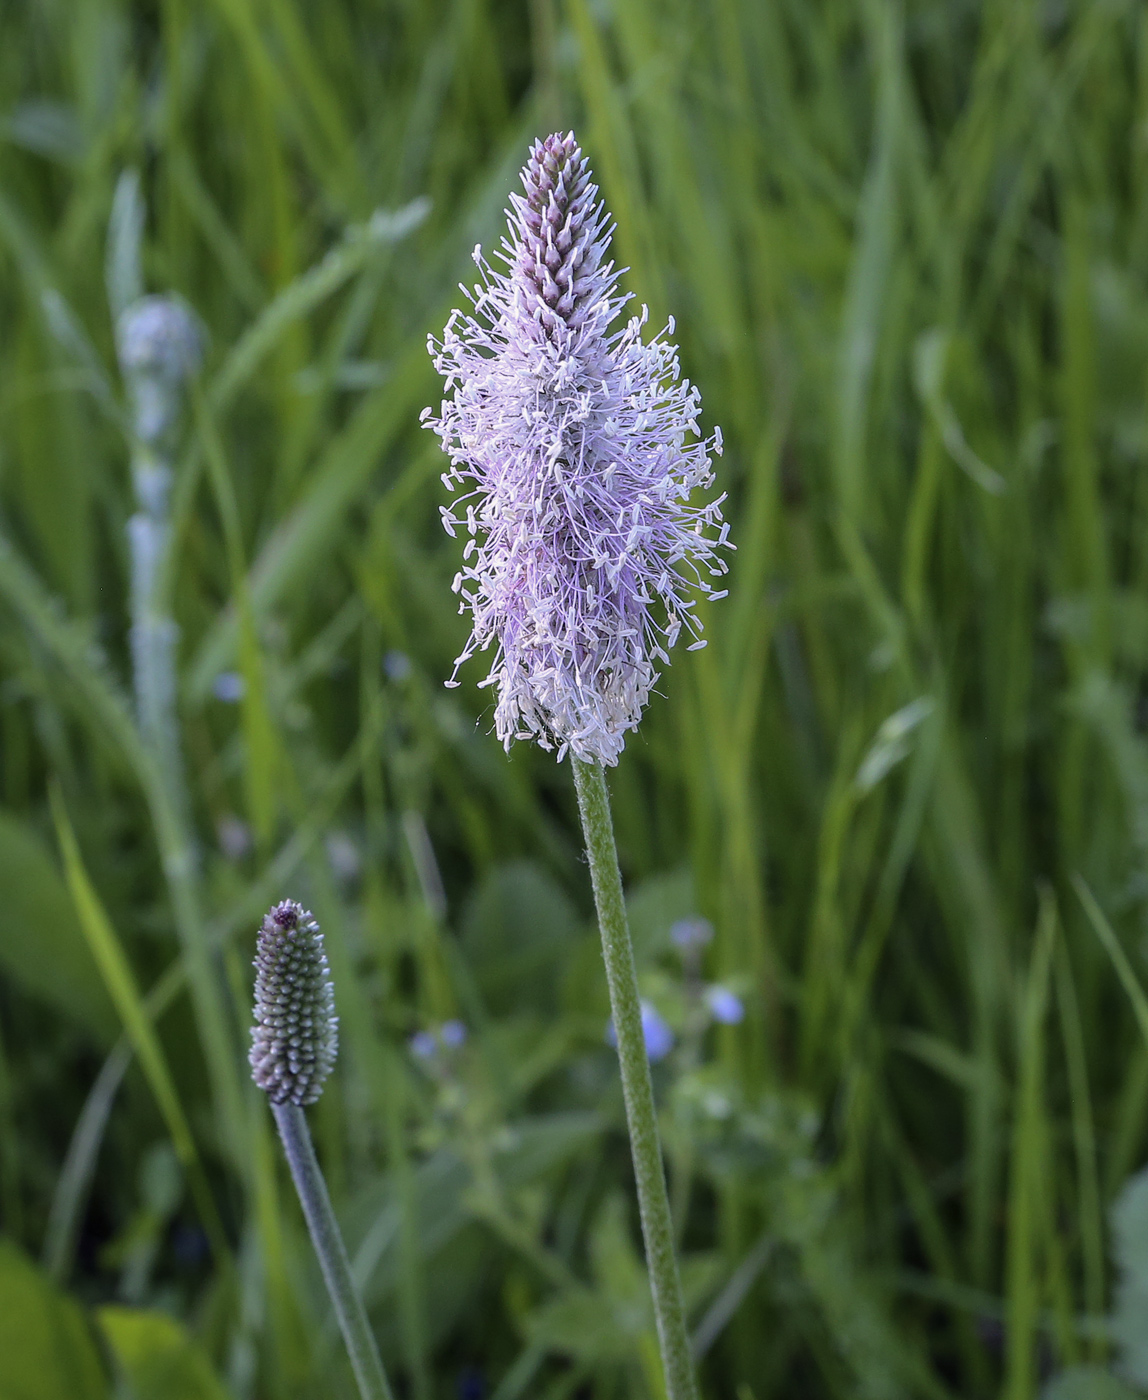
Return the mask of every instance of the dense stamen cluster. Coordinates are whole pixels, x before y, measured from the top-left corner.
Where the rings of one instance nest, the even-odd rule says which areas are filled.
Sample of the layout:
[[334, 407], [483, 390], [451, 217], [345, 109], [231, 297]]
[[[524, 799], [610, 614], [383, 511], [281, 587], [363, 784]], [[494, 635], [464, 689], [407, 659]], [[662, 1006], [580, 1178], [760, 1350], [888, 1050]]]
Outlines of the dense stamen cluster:
[[710, 451], [721, 452], [721, 431], [699, 441], [700, 394], [680, 376], [677, 350], [660, 335], [643, 344], [644, 309], [612, 334], [609, 329], [629, 298], [618, 291], [619, 272], [607, 258], [612, 229], [580, 148], [570, 134], [535, 143], [522, 174], [524, 194], [513, 194], [499, 258], [508, 270], [497, 272], [474, 250], [483, 279], [470, 295], [472, 313], [453, 312], [440, 341], [429, 345], [447, 395], [437, 419], [423, 412], [452, 461], [443, 482], [464, 492], [442, 516], [449, 534], [463, 527], [469, 536], [454, 587], [473, 616], [473, 632], [455, 668], [479, 650], [496, 647], [487, 685], [496, 688], [495, 730], [504, 743], [531, 737], [559, 752], [613, 765], [639, 718], [666, 654], [684, 630], [702, 646], [694, 595], [725, 596], [712, 582], [727, 570], [717, 551], [728, 543], [718, 500], [691, 507], [692, 492], [712, 486]]
[[265, 917], [257, 940], [253, 1042], [249, 1057], [255, 1083], [267, 1093], [272, 1103], [310, 1104], [317, 1100], [337, 1055], [337, 1019], [335, 1015], [333, 989], [319, 925], [303, 906], [288, 899], [273, 907]]

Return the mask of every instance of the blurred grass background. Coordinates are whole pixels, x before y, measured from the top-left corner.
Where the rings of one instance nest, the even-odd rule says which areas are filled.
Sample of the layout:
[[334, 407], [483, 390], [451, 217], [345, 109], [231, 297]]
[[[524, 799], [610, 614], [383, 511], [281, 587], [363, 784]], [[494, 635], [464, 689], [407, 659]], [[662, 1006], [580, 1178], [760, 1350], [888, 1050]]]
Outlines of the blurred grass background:
[[[1148, 1387], [1148, 1040], [1148, 11], [1123, 0], [820, 0], [212, 0], [5, 0], [0, 28], [0, 1395], [18, 1400], [351, 1396], [351, 1381], [268, 1120], [244, 1067], [254, 926], [273, 898], [302, 898], [326, 929], [342, 1024], [342, 1060], [312, 1123], [387, 1365], [411, 1400], [660, 1396], [602, 977], [568, 771], [545, 754], [495, 745], [477, 663], [456, 692], [441, 688], [466, 631], [449, 590], [457, 550], [437, 525], [439, 446], [416, 419], [441, 393], [424, 348], [488, 247], [532, 137], [574, 126], [617, 221], [616, 251], [655, 324], [675, 315], [685, 366], [727, 442], [719, 470], [736, 543], [729, 599], [707, 610], [708, 650], [677, 659], [610, 783], [645, 991], [679, 1037], [656, 1076], [704, 1389], [710, 1397], [1108, 1397]], [[178, 292], [203, 320], [210, 349], [181, 433], [170, 593], [180, 630], [180, 715], [191, 824], [131, 715], [128, 638], [130, 471], [104, 265], [125, 171], [139, 176], [146, 289]], [[744, 999], [743, 1022], [704, 1030], [669, 928], [699, 915], [714, 924], [704, 975]], [[459, 1018], [467, 1044], [419, 1059], [408, 1039]]]

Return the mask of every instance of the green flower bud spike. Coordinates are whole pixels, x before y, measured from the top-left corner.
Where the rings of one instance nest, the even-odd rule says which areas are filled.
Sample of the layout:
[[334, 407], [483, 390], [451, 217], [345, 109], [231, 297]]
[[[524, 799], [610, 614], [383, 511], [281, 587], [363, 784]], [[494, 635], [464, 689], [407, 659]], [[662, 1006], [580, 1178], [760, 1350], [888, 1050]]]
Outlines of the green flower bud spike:
[[338, 1041], [333, 989], [322, 934], [311, 913], [289, 899], [273, 907], [263, 921], [257, 944], [253, 1042], [249, 1057], [255, 1083], [267, 1093], [272, 1104], [291, 1103], [304, 1107], [317, 1101], [337, 1056]]
[[263, 921], [257, 941], [253, 1042], [249, 1057], [255, 1084], [267, 1093], [313, 1243], [349, 1355], [362, 1400], [393, 1400], [363, 1305], [355, 1289], [346, 1252], [302, 1108], [318, 1100], [337, 1055], [337, 1024], [332, 983], [319, 925], [303, 906], [288, 899], [273, 907]]

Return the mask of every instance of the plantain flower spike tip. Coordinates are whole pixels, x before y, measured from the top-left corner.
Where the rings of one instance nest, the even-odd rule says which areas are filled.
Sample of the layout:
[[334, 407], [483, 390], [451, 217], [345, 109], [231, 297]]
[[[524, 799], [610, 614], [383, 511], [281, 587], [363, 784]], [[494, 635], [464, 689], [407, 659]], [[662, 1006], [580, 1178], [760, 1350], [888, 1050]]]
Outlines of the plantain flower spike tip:
[[338, 1041], [333, 989], [322, 933], [312, 914], [295, 901], [285, 900], [269, 910], [259, 931], [254, 965], [256, 969], [253, 1040], [249, 1056], [253, 1079], [274, 1104], [292, 1103], [301, 1107], [316, 1102], [335, 1063]]
[[613, 227], [573, 132], [536, 141], [522, 173], [523, 194], [511, 194], [507, 234], [494, 255], [506, 269], [494, 270], [475, 248], [481, 281], [468, 295], [472, 309], [453, 312], [440, 340], [428, 344], [447, 394], [437, 418], [427, 408], [422, 420], [436, 432], [451, 463], [442, 480], [457, 499], [441, 513], [449, 535], [461, 529], [469, 536], [453, 587], [474, 627], [454, 670], [478, 651], [494, 648], [491, 671], [482, 684], [496, 690], [495, 731], [508, 749], [514, 739], [530, 739], [588, 762], [617, 763], [628, 731], [635, 729], [669, 650], [683, 632], [703, 646], [695, 595], [720, 598], [728, 526], [721, 520], [722, 497], [696, 505], [690, 497], [713, 486], [710, 453], [721, 453], [721, 432], [699, 437], [700, 393], [680, 373], [677, 348], [660, 333], [644, 344], [645, 307], [616, 330], [609, 330], [630, 298], [617, 288], [621, 271], [607, 258]]

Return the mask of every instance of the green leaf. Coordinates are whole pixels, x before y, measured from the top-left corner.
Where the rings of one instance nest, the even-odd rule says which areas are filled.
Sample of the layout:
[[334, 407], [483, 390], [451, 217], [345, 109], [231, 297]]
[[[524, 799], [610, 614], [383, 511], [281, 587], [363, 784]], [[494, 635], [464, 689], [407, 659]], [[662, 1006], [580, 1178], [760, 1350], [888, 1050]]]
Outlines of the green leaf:
[[142, 269], [142, 246], [146, 215], [138, 172], [132, 168], [122, 171], [116, 184], [108, 229], [105, 265], [105, 281], [109, 306], [114, 324], [128, 307], [145, 293]]
[[622, 1325], [608, 1301], [590, 1289], [571, 1289], [532, 1313], [526, 1320], [526, 1329], [531, 1345], [587, 1362], [624, 1362], [632, 1355], [634, 1339], [631, 1329]]
[[0, 886], [5, 892], [4, 930], [0, 937], [0, 966], [23, 990], [45, 1002], [93, 1033], [102, 1045], [110, 1044], [118, 1028], [114, 1010], [76, 917], [74, 908], [58, 868], [44, 844], [26, 825], [10, 814], [0, 812]]
[[1056, 1376], [1041, 1392], [1041, 1400], [1136, 1400], [1136, 1393], [1109, 1372], [1097, 1366], [1080, 1366], [1070, 1368]]
[[1148, 1338], [1145, 1334], [1144, 1320], [1148, 1313], [1148, 1169], [1143, 1169], [1126, 1182], [1111, 1209], [1112, 1251], [1118, 1274], [1110, 1331], [1119, 1351], [1122, 1371], [1137, 1385], [1148, 1385]]
[[110, 1392], [86, 1317], [78, 1305], [53, 1287], [44, 1274], [8, 1241], [0, 1240], [0, 1395], [5, 1400], [104, 1400]]
[[227, 1400], [228, 1393], [215, 1374], [203, 1350], [172, 1317], [157, 1312], [109, 1306], [99, 1310], [98, 1319], [116, 1362], [129, 1384], [135, 1400]]
[[669, 947], [669, 929], [680, 919], [698, 916], [698, 912], [692, 877], [688, 869], [680, 869], [649, 877], [627, 891], [626, 898], [627, 913], [636, 958], [640, 966]]
[[79, 923], [91, 949], [169, 1131], [174, 1148], [189, 1177], [189, 1183], [203, 1223], [218, 1259], [226, 1258], [227, 1248], [221, 1225], [201, 1167], [195, 1143], [158, 1036], [139, 993], [131, 964], [97, 893], [89, 879], [62, 798], [54, 785], [49, 792], [68, 882]]
[[556, 980], [552, 972], [579, 926], [578, 914], [563, 890], [537, 866], [524, 860], [496, 867], [484, 881], [468, 907], [463, 925], [463, 945], [488, 1009], [494, 1014], [504, 1014], [526, 1005], [542, 1011], [552, 1004]]
[[99, 967], [164, 1117], [181, 1160], [185, 1165], [195, 1161], [195, 1147], [163, 1050], [142, 1002], [130, 962], [84, 867], [78, 845], [61, 798], [54, 787], [51, 791], [53, 811], [76, 916]]

